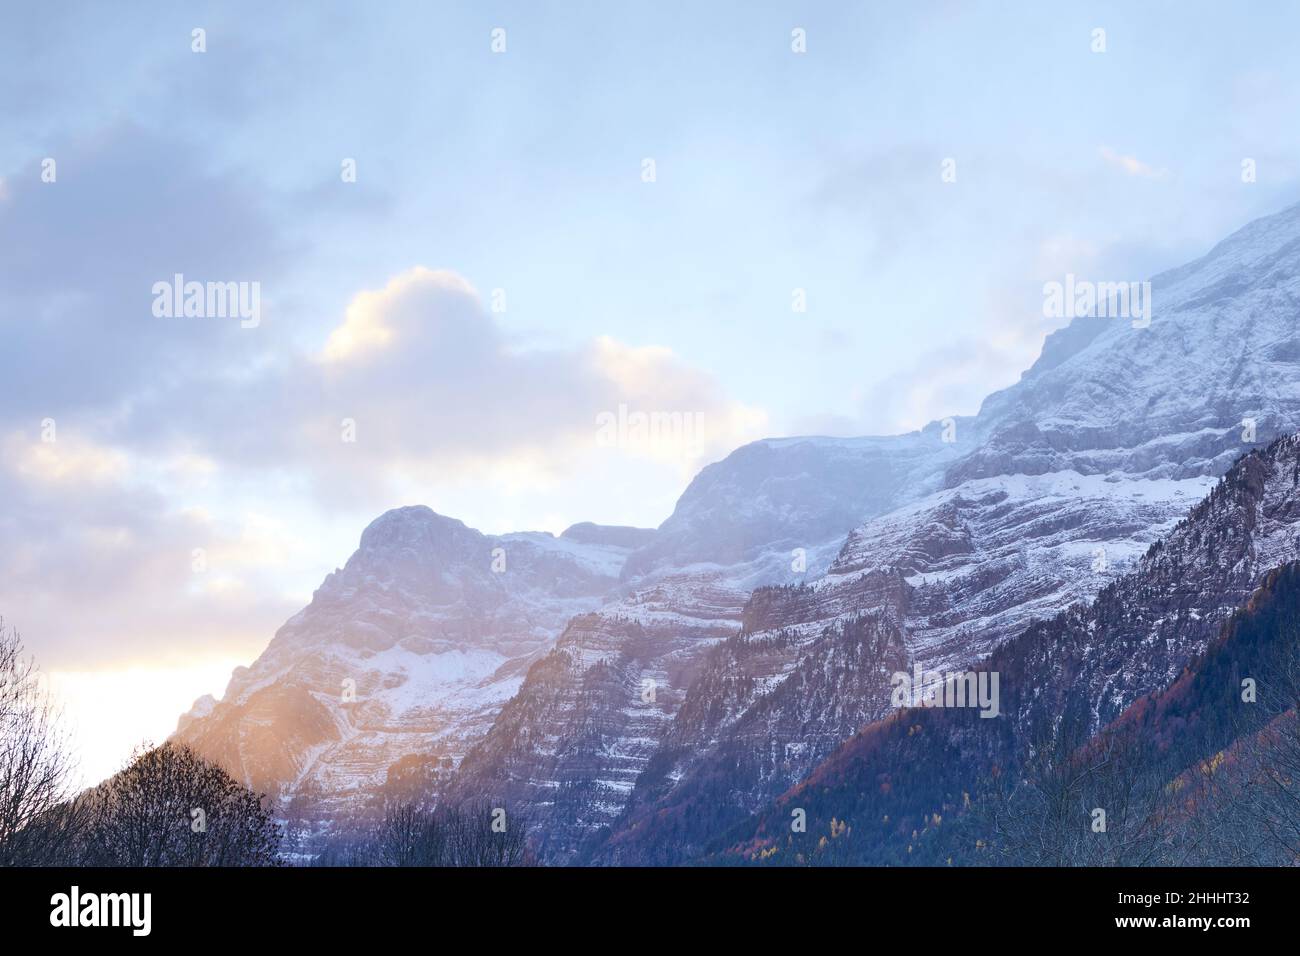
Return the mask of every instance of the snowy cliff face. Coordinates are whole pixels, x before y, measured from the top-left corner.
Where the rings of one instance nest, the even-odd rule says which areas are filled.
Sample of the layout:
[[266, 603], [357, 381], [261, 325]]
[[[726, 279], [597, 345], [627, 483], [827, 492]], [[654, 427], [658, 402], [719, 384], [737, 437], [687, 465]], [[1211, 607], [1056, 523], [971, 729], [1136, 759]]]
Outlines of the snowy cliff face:
[[573, 536], [533, 533], [487, 536], [421, 506], [392, 510], [371, 523], [345, 567], [328, 575], [308, 606], [286, 623], [252, 667], [236, 671], [220, 704], [202, 699], [181, 721], [176, 735], [218, 759], [255, 787], [284, 797], [307, 791], [324, 804], [353, 805], [376, 792], [393, 764], [416, 753], [454, 764], [517, 689], [530, 662], [546, 651], [570, 618], [597, 606], [615, 588], [624, 560], [645, 531], [582, 526]]
[[1049, 349], [1019, 383], [986, 399], [977, 418], [981, 446], [948, 471], [944, 483], [951, 486], [969, 478], [1020, 473], [1034, 474], [1070, 469], [1080, 472], [1178, 478], [1190, 475], [1220, 474], [1249, 446], [1241, 438], [1243, 419], [1255, 420], [1257, 444], [1296, 430], [1300, 391], [1296, 296], [1300, 289], [1300, 205], [1245, 226], [1202, 258], [1152, 279], [1153, 310], [1149, 328], [1135, 328], [1124, 319], [1078, 319], [1064, 332], [1060, 349]]
[[623, 572], [626, 580], [651, 575], [659, 568], [678, 569], [697, 563], [731, 566], [762, 563], [773, 556], [787, 566], [794, 548], [812, 549], [829, 541], [841, 542], [845, 533], [863, 519], [938, 486], [941, 464], [957, 459], [957, 449], [940, 441], [937, 425], [923, 432], [888, 438], [796, 438], [767, 440], [749, 444], [702, 470], [681, 496], [672, 515], [661, 526], [653, 542], [633, 555]]
[[[773, 835], [788, 831], [790, 805], [806, 808], [809, 833], [821, 831], [832, 815], [857, 821], [891, 821], [873, 830], [847, 863], [912, 863], [913, 832], [925, 829], [931, 813], [957, 810], [956, 794], [970, 793], [997, 768], [1004, 773], [1063, 726], [1078, 728], [1083, 737], [1126, 720], [1161, 719], [1165, 730], [1191, 746], [1188, 766], [1200, 758], [1198, 730], [1186, 711], [1166, 704], [1188, 688], [1188, 677], [1205, 663], [1204, 652], [1220, 639], [1235, 610], [1256, 608], [1260, 587], [1277, 580], [1279, 566], [1294, 578], [1300, 547], [1300, 437], [1290, 436], [1242, 458], [1204, 500], [1136, 563], [1132, 571], [1109, 584], [1093, 601], [1034, 624], [999, 647], [981, 666], [1000, 675], [1000, 720], [984, 720], [969, 709], [908, 710], [905, 719], [877, 722], [864, 728], [804, 775], [804, 782], [774, 801], [701, 827], [693, 824], [695, 806], [684, 801], [637, 815], [638, 828], [624, 827], [602, 851], [605, 862], [652, 858], [665, 845], [677, 846], [678, 860], [710, 844], [711, 851], [776, 845]], [[1232, 713], [1218, 714], [1212, 754], [1243, 730]], [[1215, 698], [1236, 698], [1241, 661], [1216, 678]], [[1154, 750], [1171, 744], [1151, 739]]]
[[[668, 807], [693, 818], [718, 820], [753, 811], [794, 784], [858, 728], [891, 713], [889, 676], [920, 664], [927, 671], [962, 671], [1031, 623], [1087, 598], [1112, 581], [1211, 489], [1212, 479], [1111, 481], [1072, 473], [975, 480], [867, 522], [849, 536], [828, 574], [808, 585], [759, 589], [745, 607], [742, 632], [709, 655], [629, 801], [623, 826], [632, 827]], [[712, 783], [725, 773], [731, 786], [723, 809]], [[693, 845], [678, 838], [676, 854]], [[682, 859], [652, 856], [658, 863]]]
[[519, 693], [505, 706], [487, 736], [468, 753], [447, 797], [451, 800], [491, 800], [493, 806], [514, 807], [534, 830], [539, 851], [549, 859], [570, 859], [590, 833], [616, 818], [682, 699], [701, 653], [733, 633], [746, 596], [742, 591], [692, 580], [680, 592], [659, 590], [572, 621], [552, 652], [531, 667]]
[[552, 653], [536, 665], [485, 737], [469, 751], [446, 795], [451, 800], [491, 799], [494, 806], [512, 807], [529, 823], [539, 852], [553, 862], [574, 860], [592, 834], [616, 821], [713, 650], [741, 627], [747, 602], [754, 587], [803, 581], [826, 572], [856, 519], [916, 494], [926, 481], [936, 486], [941, 473], [936, 464], [953, 457], [951, 446], [919, 433], [894, 440], [809, 438], [761, 442], [742, 448], [698, 476], [649, 545], [632, 554], [623, 570], [624, 596], [570, 625]]
[[[1274, 568], [1300, 558], [1300, 437], [1291, 436], [1244, 456], [1186, 515], [1132, 561], [1127, 574], [1113, 575], [1092, 602], [1078, 601], [1067, 612], [989, 616], [994, 627], [1019, 619], [989, 658], [955, 656], [949, 644], [936, 644], [921, 594], [901, 571], [854, 570], [854, 595], [843, 614], [822, 628], [802, 624], [825, 606], [820, 592], [838, 587], [835, 573], [814, 587], [759, 591], [745, 612], [751, 629], [721, 645], [693, 687], [640, 780], [609, 843], [591, 848], [595, 861], [677, 863], [703, 850], [709, 841], [803, 780], [856, 731], [895, 712], [886, 675], [921, 664], [929, 672], [988, 667], [1001, 673], [1001, 714], [1017, 732], [1068, 716], [1092, 732], [1114, 720], [1140, 696], [1167, 686]], [[904, 622], [896, 641], [863, 647], [850, 637], [854, 628], [879, 619]], [[823, 683], [855, 687], [857, 693], [821, 695], [809, 672]], [[961, 608], [960, 593], [953, 589], [944, 607]], [[846, 544], [845, 554], [854, 554], [857, 535]], [[717, 780], [726, 778], [726, 793], [718, 793]], [[1011, 752], [998, 752], [990, 761], [1009, 758]], [[989, 746], [1003, 740], [1001, 725]], [[966, 720], [953, 733], [968, 732]]]
[[[810, 576], [808, 587], [758, 590], [747, 606], [743, 633], [711, 653], [614, 828], [614, 849], [594, 849], [591, 858], [672, 861], [690, 844], [683, 833], [662, 837], [680, 845], [676, 853], [658, 857], [645, 822], [664, 813], [714, 820], [752, 811], [808, 773], [847, 733], [888, 713], [887, 695], [878, 691], [833, 712], [808, 693], [808, 668], [828, 658], [827, 647], [848, 650], [864, 615], [883, 616], [899, 626], [899, 641], [887, 653], [931, 670], [965, 670], [1034, 621], [1049, 618], [1118, 579], [1203, 496], [1234, 459], [1278, 434], [1300, 429], [1300, 272], [1299, 206], [1241, 231], [1196, 262], [1155, 279], [1153, 321], [1143, 329], [1121, 319], [1080, 319], [1048, 338], [1041, 357], [1016, 385], [989, 397], [975, 419], [957, 422], [954, 451], [927, 459], [937, 473], [897, 488], [893, 505], [855, 527], [825, 575]], [[827, 674], [831, 685], [866, 687], [882, 657], [840, 654], [841, 666], [865, 668], [863, 675]], [[729, 778], [725, 798], [711, 785], [723, 773]], [[623, 838], [639, 829], [641, 840]]]

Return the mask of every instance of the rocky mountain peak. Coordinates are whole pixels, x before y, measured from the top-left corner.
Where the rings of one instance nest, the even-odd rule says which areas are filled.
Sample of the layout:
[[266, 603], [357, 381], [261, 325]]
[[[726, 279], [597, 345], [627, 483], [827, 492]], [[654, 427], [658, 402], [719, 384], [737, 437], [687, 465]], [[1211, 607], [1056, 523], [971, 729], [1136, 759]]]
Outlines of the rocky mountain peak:
[[468, 548], [480, 545], [486, 539], [481, 533], [468, 527], [460, 520], [441, 515], [423, 504], [395, 508], [385, 512], [369, 524], [361, 534], [360, 552], [395, 552], [410, 550], [419, 553], [462, 553]]

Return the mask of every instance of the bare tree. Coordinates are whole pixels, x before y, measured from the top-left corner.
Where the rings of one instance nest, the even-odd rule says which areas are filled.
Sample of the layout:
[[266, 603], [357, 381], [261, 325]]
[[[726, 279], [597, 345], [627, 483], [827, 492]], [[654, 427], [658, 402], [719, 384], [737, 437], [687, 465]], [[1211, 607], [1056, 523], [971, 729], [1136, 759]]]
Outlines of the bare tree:
[[25, 656], [20, 636], [0, 622], [0, 865], [39, 865], [56, 863], [76, 838], [81, 817], [79, 809], [66, 803], [70, 795], [74, 768], [49, 695], [40, 682], [38, 670], [33, 660]]
[[1196, 861], [1211, 833], [1206, 827], [1189, 827], [1177, 769], [1139, 739], [1121, 729], [1087, 737], [1082, 723], [1064, 721], [1039, 731], [1025, 760], [992, 780], [973, 807], [970, 832], [978, 836], [996, 862], [1035, 866], [1135, 866], [1184, 865]]
[[281, 834], [264, 800], [185, 746], [169, 742], [155, 748], [138, 750], [126, 768], [81, 798], [89, 805], [91, 819], [81, 861], [89, 865], [138, 866], [259, 866], [276, 864]]
[[1259, 665], [1257, 683], [1258, 701], [1239, 706], [1235, 744], [1217, 757], [1205, 771], [1205, 786], [1213, 797], [1215, 809], [1235, 824], [1239, 843], [1258, 843], [1259, 862], [1275, 865], [1300, 865], [1300, 622], [1288, 620]]
[[522, 821], [509, 821], [502, 810], [485, 805], [432, 808], [416, 802], [392, 802], [385, 808], [383, 818], [356, 838], [337, 841], [316, 860], [317, 864], [329, 866], [460, 867], [500, 867], [533, 865], [534, 861], [527, 847], [526, 828]]

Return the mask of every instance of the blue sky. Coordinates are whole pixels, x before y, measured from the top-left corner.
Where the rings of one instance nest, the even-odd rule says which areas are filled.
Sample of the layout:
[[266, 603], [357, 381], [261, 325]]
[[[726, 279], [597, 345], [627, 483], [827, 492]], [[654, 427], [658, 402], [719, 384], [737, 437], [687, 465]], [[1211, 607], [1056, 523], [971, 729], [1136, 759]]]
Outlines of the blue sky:
[[[1298, 13], [1288, 4], [843, 3], [803, 4], [414, 3], [222, 4], [48, 4], [8, 10], [0, 40], [0, 377], [0, 533], [0, 609], [73, 700], [96, 773], [145, 732], [160, 738], [195, 695], [222, 691], [230, 665], [249, 661], [385, 508], [419, 502], [487, 531], [560, 529], [577, 520], [658, 525], [696, 469], [745, 441], [770, 435], [893, 433], [977, 409], [982, 396], [1015, 380], [1042, 345], [1042, 284], [1066, 274], [1136, 280], [1194, 257], [1241, 224], [1300, 199], [1300, 65], [1292, 53]], [[256, 330], [221, 319], [161, 320], [150, 314], [150, 285], [179, 271], [194, 279], [259, 282], [264, 316]], [[593, 417], [618, 406], [699, 414], [710, 426], [704, 441], [598, 447]], [[339, 443], [338, 421], [355, 418], [359, 441]], [[1242, 159], [1257, 161], [1258, 182], [1241, 182]], [[791, 52], [792, 29], [806, 30], [807, 53]], [[43, 159], [56, 159], [57, 181], [41, 182]], [[505, 29], [506, 52], [491, 51], [492, 29]], [[206, 30], [206, 53], [191, 52], [196, 27]], [[45, 419], [57, 422], [57, 442], [40, 440]], [[793, 289], [805, 290], [807, 312], [791, 310]], [[195, 576], [193, 549], [203, 549], [209, 570]], [[1105, 29], [1106, 52], [1092, 52], [1094, 28]], [[357, 182], [339, 176], [346, 158], [356, 160]]]

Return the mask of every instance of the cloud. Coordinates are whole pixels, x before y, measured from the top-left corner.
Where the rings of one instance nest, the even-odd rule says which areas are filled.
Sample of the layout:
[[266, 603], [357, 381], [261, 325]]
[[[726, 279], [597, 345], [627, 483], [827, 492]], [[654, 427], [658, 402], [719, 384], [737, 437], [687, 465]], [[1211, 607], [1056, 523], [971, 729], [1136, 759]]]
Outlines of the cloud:
[[229, 322], [163, 322], [151, 316], [152, 284], [180, 272], [200, 280], [257, 280], [274, 288], [290, 248], [270, 222], [250, 185], [233, 175], [208, 172], [196, 160], [196, 152], [128, 125], [51, 149], [58, 179], [44, 184], [34, 163], [9, 179], [10, 198], [0, 206], [0, 316], [5, 328], [5, 348], [0, 351], [0, 378], [8, 386], [0, 415], [13, 418], [95, 418], [106, 423], [123, 411], [123, 403], [142, 393], [190, 388], [217, 372], [256, 361], [259, 354], [275, 344], [275, 329], [259, 337], [242, 336]]
[[904, 257], [918, 248], [925, 248], [950, 229], [960, 204], [956, 203], [954, 191], [938, 188], [941, 161], [947, 157], [943, 149], [925, 144], [907, 144], [876, 150], [864, 155], [831, 164], [815, 182], [809, 194], [810, 205], [831, 222], [852, 221], [867, 258], [877, 265]]
[[[248, 552], [247, 518], [218, 519], [180, 507], [154, 488], [133, 479], [125, 456], [73, 434], [59, 433], [51, 443], [16, 431], [0, 436], [0, 499], [6, 502], [0, 520], [0, 609], [8, 621], [27, 633], [44, 666], [94, 666], [110, 661], [184, 661], [189, 655], [216, 647], [254, 649], [295, 607], [273, 583], [279, 567], [274, 553]], [[196, 570], [196, 548], [205, 557]]]
[[1131, 176], [1154, 179], [1160, 179], [1165, 177], [1168, 171], [1164, 168], [1156, 169], [1133, 156], [1120, 154], [1109, 146], [1102, 145], [1099, 149], [1099, 153], [1103, 160]]
[[[392, 278], [382, 289], [359, 292], [313, 362], [320, 408], [303, 410], [303, 433], [312, 456], [326, 456], [337, 465], [373, 472], [375, 463], [416, 469], [431, 465], [446, 470], [506, 467], [527, 459], [548, 472], [565, 471], [577, 479], [581, 460], [599, 444], [601, 418], [642, 414], [704, 425], [696, 433], [631, 434], [627, 428], [611, 445], [616, 453], [654, 457], [690, 469], [758, 434], [767, 419], [761, 412], [728, 399], [710, 375], [685, 363], [665, 346], [632, 346], [604, 336], [571, 348], [527, 348], [514, 341], [467, 280], [453, 272], [416, 267]], [[355, 442], [341, 441], [342, 420], [355, 422]]]
[[[628, 406], [634, 414], [690, 414], [708, 427], [689, 441], [620, 442], [612, 452], [674, 462], [686, 473], [760, 431], [765, 416], [723, 396], [714, 378], [661, 347], [595, 339], [565, 348], [531, 348], [497, 320], [467, 280], [450, 272], [415, 268], [394, 277], [381, 288], [356, 293], [340, 321], [278, 306], [302, 298], [287, 267], [302, 242], [285, 235], [248, 174], [205, 169], [194, 148], [125, 124], [51, 149], [58, 163], [56, 183], [42, 183], [35, 162], [10, 179], [0, 214], [0, 236], [9, 252], [0, 261], [0, 315], [6, 326], [7, 347], [0, 355], [0, 376], [9, 386], [0, 410], [0, 428], [29, 430], [44, 418], [138, 461], [166, 462], [197, 455], [228, 475], [291, 472], [330, 503], [363, 492], [367, 502], [383, 502], [398, 471], [417, 475], [519, 467], [573, 477], [596, 444], [596, 416]], [[157, 318], [152, 313], [152, 288], [179, 273], [192, 280], [259, 282], [266, 317], [256, 330], [219, 318]], [[342, 420], [355, 421], [356, 443], [341, 442]]]

